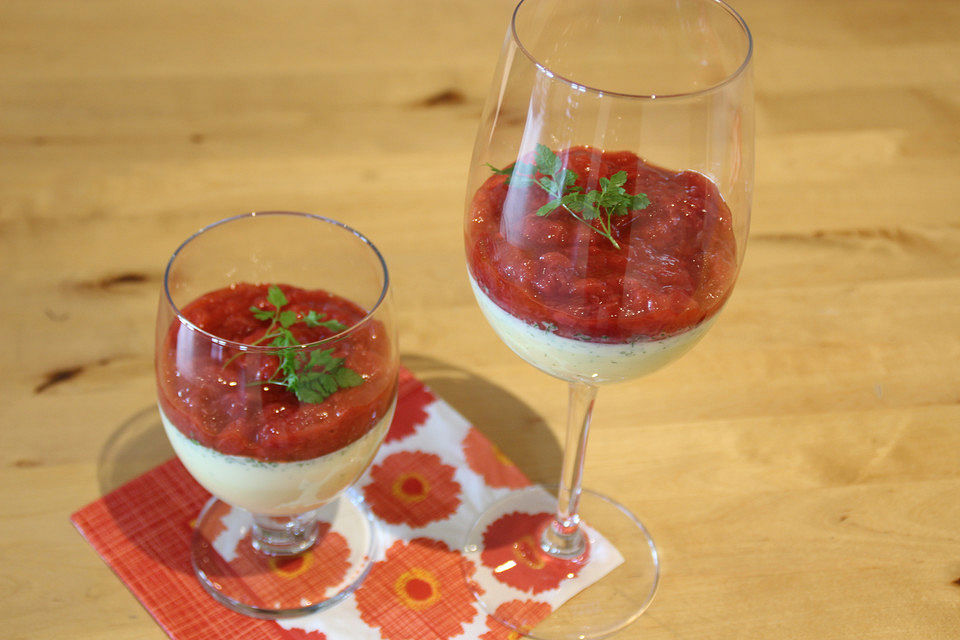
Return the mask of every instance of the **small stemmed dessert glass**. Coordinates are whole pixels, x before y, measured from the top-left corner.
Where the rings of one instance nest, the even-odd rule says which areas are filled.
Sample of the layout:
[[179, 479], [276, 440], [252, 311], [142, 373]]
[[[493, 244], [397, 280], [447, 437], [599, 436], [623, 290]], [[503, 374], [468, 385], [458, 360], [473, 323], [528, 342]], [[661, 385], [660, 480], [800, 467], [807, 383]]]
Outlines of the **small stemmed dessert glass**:
[[[623, 505], [581, 488], [588, 429], [598, 385], [628, 380], [650, 373], [681, 356], [703, 336], [730, 295], [743, 257], [749, 223], [753, 162], [753, 125], [750, 33], [741, 17], [721, 0], [524, 0], [516, 7], [480, 124], [468, 182], [465, 239], [469, 278], [480, 308], [499, 337], [525, 361], [569, 384], [569, 413], [560, 484], [546, 502], [541, 488], [515, 492], [483, 514], [464, 544], [467, 555], [481, 554], [491, 540], [487, 528], [499, 515], [520, 511], [553, 511], [535, 534], [537, 559], [519, 555], [516, 563], [569, 562], [571, 579], [594, 561], [591, 550], [600, 535], [620, 552], [624, 562], [573, 597], [531, 631], [528, 619], [498, 613], [495, 589], [474, 594], [491, 614], [509, 627], [539, 638], [599, 638], [621, 629], [640, 615], [655, 594], [660, 572], [657, 551], [644, 526]], [[496, 572], [511, 572], [513, 564], [503, 563]]]
[[382, 256], [364, 236], [337, 221], [301, 213], [267, 212], [234, 217], [206, 227], [185, 241], [170, 258], [161, 291], [156, 334], [156, 372], [161, 419], [175, 451], [187, 470], [213, 496], [198, 518], [191, 542], [191, 559], [200, 582], [218, 601], [243, 614], [267, 618], [299, 615], [332, 605], [356, 588], [368, 571], [376, 542], [376, 530], [362, 500], [347, 490], [369, 466], [390, 425], [397, 396], [398, 358], [387, 271]]

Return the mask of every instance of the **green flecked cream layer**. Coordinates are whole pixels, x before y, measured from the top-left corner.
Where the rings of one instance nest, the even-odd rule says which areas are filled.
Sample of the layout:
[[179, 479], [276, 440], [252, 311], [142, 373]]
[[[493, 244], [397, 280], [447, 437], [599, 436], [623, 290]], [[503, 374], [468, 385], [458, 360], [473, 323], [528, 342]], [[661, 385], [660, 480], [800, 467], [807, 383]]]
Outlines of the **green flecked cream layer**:
[[160, 409], [160, 415], [167, 435], [178, 457], [194, 478], [213, 495], [230, 504], [252, 512], [267, 515], [293, 515], [317, 508], [330, 501], [359, 478], [373, 459], [391, 423], [396, 403], [395, 399], [388, 412], [361, 438], [340, 449], [314, 459], [286, 462], [269, 462], [243, 456], [223, 454], [186, 437]]
[[681, 356], [693, 347], [706, 332], [716, 316], [681, 334], [654, 340], [640, 340], [628, 343], [600, 343], [562, 337], [519, 319], [501, 308], [482, 291], [471, 275], [470, 282], [481, 310], [491, 326], [508, 347], [526, 361], [550, 375], [566, 380], [581, 380], [595, 384], [617, 382], [643, 376], [658, 369]]

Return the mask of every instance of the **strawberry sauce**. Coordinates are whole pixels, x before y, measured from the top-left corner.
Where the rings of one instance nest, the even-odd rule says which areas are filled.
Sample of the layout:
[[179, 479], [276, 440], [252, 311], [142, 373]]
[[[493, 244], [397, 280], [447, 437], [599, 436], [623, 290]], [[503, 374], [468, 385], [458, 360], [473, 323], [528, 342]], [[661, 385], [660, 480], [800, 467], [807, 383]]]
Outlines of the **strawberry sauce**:
[[[319, 404], [300, 402], [292, 392], [277, 384], [264, 384], [276, 370], [280, 360], [267, 345], [244, 353], [228, 344], [218, 344], [207, 333], [229, 342], [253, 344], [267, 332], [269, 321], [255, 319], [250, 306], [273, 311], [267, 299], [268, 285], [240, 283], [204, 295], [182, 308], [181, 313], [194, 327], [175, 319], [157, 356], [159, 402], [164, 413], [184, 435], [222, 453], [250, 457], [264, 461], [292, 461], [316, 458], [342, 448], [363, 436], [388, 412], [396, 391], [397, 368], [385, 326], [372, 318], [355, 327], [368, 313], [348, 300], [321, 290], [306, 290], [280, 284], [289, 302], [282, 309], [295, 312], [302, 319], [311, 309], [350, 328], [342, 338], [323, 344], [320, 349], [334, 348], [332, 356], [344, 358], [344, 365], [365, 379], [359, 386], [339, 389]], [[300, 321], [289, 328], [302, 346], [332, 337], [335, 332], [322, 326], [311, 327]]]
[[585, 192], [599, 188], [599, 178], [626, 171], [628, 194], [646, 193], [652, 203], [644, 209], [612, 217], [612, 235], [620, 248], [560, 207], [542, 218], [535, 213], [550, 197], [538, 186], [509, 186], [504, 175], [491, 175], [473, 196], [465, 236], [469, 270], [481, 290], [511, 315], [563, 337], [596, 342], [621, 343], [666, 337], [686, 331], [718, 312], [731, 291], [737, 271], [736, 244], [731, 225], [731, 214], [714, 183], [698, 172], [668, 170], [649, 164], [631, 152], [606, 152], [585, 147], [574, 147], [556, 153], [564, 166], [578, 174], [576, 184]]

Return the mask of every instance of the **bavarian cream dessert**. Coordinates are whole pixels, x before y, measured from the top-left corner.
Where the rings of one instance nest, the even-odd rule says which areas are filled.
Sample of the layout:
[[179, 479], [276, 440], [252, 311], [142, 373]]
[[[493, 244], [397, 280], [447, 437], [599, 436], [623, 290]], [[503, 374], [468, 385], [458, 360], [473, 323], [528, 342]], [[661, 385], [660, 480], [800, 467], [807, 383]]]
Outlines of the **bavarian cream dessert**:
[[206, 294], [188, 304], [160, 338], [157, 356], [158, 403], [165, 431], [178, 456], [192, 476], [211, 493], [229, 504], [263, 515], [291, 516], [326, 504], [359, 478], [372, 460], [391, 423], [396, 404], [398, 365], [392, 340], [383, 322], [367, 317], [367, 311], [352, 302], [323, 290], [308, 290], [287, 285], [238, 283]]
[[652, 164], [631, 151], [579, 146], [556, 150], [539, 143], [512, 164], [492, 170], [470, 199], [464, 235], [470, 281], [482, 312], [506, 344], [521, 357], [546, 372], [564, 379], [598, 383], [619, 381], [647, 374], [683, 354], [703, 336], [730, 294], [738, 271], [737, 246], [730, 210], [713, 180], [695, 170], [672, 170]]

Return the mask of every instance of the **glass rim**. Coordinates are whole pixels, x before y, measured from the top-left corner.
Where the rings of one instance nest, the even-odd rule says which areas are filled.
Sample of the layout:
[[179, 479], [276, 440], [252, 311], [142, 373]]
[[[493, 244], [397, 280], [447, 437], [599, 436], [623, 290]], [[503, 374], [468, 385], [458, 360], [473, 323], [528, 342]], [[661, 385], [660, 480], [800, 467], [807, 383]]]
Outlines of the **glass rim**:
[[[355, 229], [337, 220], [320, 215], [302, 212], [275, 210], [277, 211], [255, 211], [228, 217], [204, 226], [192, 234], [177, 247], [171, 256], [164, 271], [163, 284], [163, 295], [179, 322], [193, 331], [209, 338], [213, 343], [236, 349], [242, 352], [268, 352], [272, 353], [295, 350], [314, 349], [319, 346], [341, 341], [345, 336], [353, 332], [369, 321], [381, 307], [388, 294], [390, 279], [386, 262], [378, 248], [364, 235]], [[377, 258], [383, 274], [383, 284], [377, 300], [361, 319], [337, 333], [321, 340], [290, 346], [253, 345], [224, 338], [202, 329], [185, 317], [172, 298], [169, 285], [169, 280], [174, 263], [179, 255], [190, 243], [205, 233], [223, 225], [240, 220], [270, 216], [284, 216], [315, 220], [333, 225], [347, 231], [372, 250]]]
[[743, 74], [752, 60], [753, 48], [753, 38], [749, 28], [742, 16], [724, 0], [702, 0], [702, 4], [715, 5], [722, 9], [739, 24], [747, 40], [747, 50], [741, 63], [735, 70], [720, 80], [706, 87], [687, 92], [660, 94], [631, 93], [606, 90], [581, 83], [556, 72], [538, 60], [523, 43], [517, 31], [517, 18], [522, 6], [531, 0], [519, 0], [512, 14], [510, 25], [510, 32], [512, 40], [524, 55], [542, 72], [552, 78], [560, 81], [579, 91], [597, 94], [599, 96], [608, 96], [631, 99], [648, 100], [657, 100], [695, 97], [715, 91], [732, 82]]

